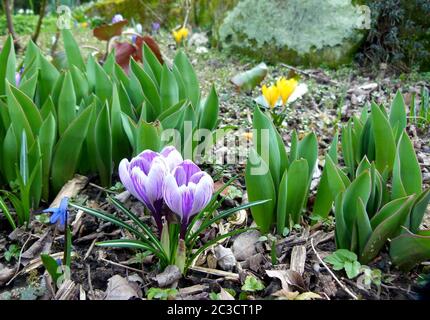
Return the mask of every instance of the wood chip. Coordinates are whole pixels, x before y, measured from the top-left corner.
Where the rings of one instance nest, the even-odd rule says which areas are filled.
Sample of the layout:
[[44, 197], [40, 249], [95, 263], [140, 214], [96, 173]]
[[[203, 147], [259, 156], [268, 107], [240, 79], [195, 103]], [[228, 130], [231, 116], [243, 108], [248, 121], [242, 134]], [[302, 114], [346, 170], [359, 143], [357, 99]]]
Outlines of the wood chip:
[[66, 197], [71, 198], [72, 198], [79, 194], [80, 191], [83, 190], [88, 183], [88, 178], [84, 176], [79, 175], [75, 175], [73, 179], [69, 180], [62, 188], [50, 206], [51, 208], [55, 208], [59, 207], [62, 198]]
[[179, 294], [182, 296], [186, 296], [203, 292], [209, 288], [207, 285], [203, 285], [197, 284], [199, 285], [196, 285], [179, 289]]
[[298, 245], [298, 246], [293, 247], [291, 255], [290, 265], [290, 269], [297, 272], [301, 275], [303, 275], [305, 269], [306, 255], [306, 246], [302, 245]]
[[67, 280], [62, 283], [55, 296], [55, 300], [72, 300], [72, 298], [76, 295], [77, 291], [77, 286], [74, 282], [70, 280]]

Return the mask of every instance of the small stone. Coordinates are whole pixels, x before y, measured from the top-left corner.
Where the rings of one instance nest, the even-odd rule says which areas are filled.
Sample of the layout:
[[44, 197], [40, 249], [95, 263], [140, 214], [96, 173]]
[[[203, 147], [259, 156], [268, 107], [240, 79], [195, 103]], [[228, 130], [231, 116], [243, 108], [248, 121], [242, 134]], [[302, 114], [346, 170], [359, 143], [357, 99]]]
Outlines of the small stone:
[[235, 267], [236, 263], [236, 259], [231, 249], [230, 248], [226, 248], [221, 245], [219, 245], [214, 249], [215, 255], [217, 259], [218, 264], [221, 269], [226, 271], [230, 271]]
[[239, 235], [234, 241], [232, 246], [232, 250], [236, 260], [241, 261], [245, 260], [256, 253], [256, 244], [260, 237], [260, 232], [256, 230], [251, 230], [253, 231], [246, 232]]

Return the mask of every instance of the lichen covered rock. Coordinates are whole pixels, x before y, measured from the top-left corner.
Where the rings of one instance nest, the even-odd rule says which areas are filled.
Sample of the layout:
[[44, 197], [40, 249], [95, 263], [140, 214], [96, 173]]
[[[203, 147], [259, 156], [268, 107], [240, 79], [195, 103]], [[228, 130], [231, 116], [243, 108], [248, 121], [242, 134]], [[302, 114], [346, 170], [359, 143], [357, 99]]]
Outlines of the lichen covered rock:
[[269, 61], [283, 61], [291, 64], [318, 65], [323, 64], [333, 67], [350, 62], [354, 53], [365, 35], [366, 31], [360, 28], [364, 15], [361, 7], [350, 0], [268, 0], [264, 1], [254, 0], [241, 0], [237, 6], [228, 14], [220, 28], [219, 33], [223, 47], [251, 55]]

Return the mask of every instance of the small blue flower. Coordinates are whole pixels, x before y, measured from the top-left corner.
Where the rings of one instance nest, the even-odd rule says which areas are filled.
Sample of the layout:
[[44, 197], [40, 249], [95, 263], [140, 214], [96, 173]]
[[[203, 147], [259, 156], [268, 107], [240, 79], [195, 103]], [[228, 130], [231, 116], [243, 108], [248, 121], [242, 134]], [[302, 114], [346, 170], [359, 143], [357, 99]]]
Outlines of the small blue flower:
[[50, 218], [50, 223], [53, 224], [57, 223], [59, 220], [60, 224], [60, 225], [64, 226], [67, 220], [68, 216], [68, 197], [64, 197], [61, 201], [59, 208], [49, 208], [43, 211], [43, 212], [48, 213], [52, 213], [51, 217]]
[[131, 38], [132, 44], [136, 44], [136, 39], [137, 39], [136, 35], [132, 35]]

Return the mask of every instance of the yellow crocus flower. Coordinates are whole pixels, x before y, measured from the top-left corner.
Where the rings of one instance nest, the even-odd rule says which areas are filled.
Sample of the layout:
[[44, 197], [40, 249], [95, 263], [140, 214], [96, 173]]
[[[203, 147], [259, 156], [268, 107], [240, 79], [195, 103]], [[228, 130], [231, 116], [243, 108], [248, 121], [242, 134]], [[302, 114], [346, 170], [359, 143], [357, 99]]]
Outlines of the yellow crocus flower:
[[188, 37], [189, 31], [186, 27], [183, 27], [178, 30], [173, 30], [173, 36], [177, 44], [181, 43], [184, 39]]
[[282, 100], [282, 103], [285, 105], [291, 95], [295, 90], [298, 84], [297, 80], [293, 78], [289, 79], [288, 80], [283, 77], [277, 81], [277, 87]]
[[279, 98], [280, 94], [278, 87], [274, 85], [272, 85], [269, 87], [268, 87], [265, 85], [263, 85], [262, 89], [262, 93], [270, 108], [273, 109], [275, 106]]

